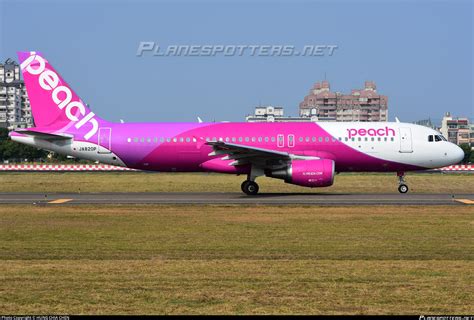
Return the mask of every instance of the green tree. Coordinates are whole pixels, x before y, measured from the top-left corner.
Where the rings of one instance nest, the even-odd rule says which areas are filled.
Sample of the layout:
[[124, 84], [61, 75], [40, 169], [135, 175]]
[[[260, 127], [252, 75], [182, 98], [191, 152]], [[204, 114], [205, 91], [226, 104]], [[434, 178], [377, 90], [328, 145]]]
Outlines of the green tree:
[[463, 149], [465, 155], [463, 160], [460, 162], [464, 163], [468, 163], [471, 159], [473, 154], [470, 144], [466, 143], [464, 143], [460, 145], [460, 148]]
[[12, 141], [8, 135], [9, 131], [5, 128], [0, 128], [0, 160], [25, 160], [23, 159], [33, 160], [44, 159], [48, 153], [46, 151], [37, 149], [37, 148], [29, 146]]

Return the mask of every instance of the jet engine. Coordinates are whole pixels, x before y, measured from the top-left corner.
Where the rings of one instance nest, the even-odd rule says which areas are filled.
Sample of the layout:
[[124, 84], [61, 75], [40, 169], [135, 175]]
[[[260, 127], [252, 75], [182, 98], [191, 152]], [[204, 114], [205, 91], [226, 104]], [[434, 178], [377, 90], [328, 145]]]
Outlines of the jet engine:
[[266, 176], [284, 180], [287, 183], [308, 187], [325, 187], [333, 185], [335, 170], [335, 161], [328, 159], [318, 159], [316, 160], [292, 160], [290, 164], [285, 168], [266, 172]]

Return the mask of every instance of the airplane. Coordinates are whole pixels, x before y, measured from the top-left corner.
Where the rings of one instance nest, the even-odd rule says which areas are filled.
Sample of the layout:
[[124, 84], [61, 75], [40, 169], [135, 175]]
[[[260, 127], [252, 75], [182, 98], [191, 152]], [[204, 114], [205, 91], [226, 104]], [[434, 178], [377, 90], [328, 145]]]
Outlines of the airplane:
[[42, 54], [33, 52], [18, 52], [21, 68], [30, 103], [35, 126], [10, 132], [10, 139], [35, 147], [78, 158], [141, 170], [167, 172], [215, 172], [248, 176], [240, 187], [246, 195], [255, 195], [260, 190], [255, 178], [264, 176], [280, 179], [287, 183], [307, 187], [327, 187], [333, 185], [336, 172], [396, 172], [398, 177], [398, 192], [403, 193], [409, 192], [405, 179], [405, 172], [437, 168], [458, 163], [465, 157], [462, 149], [446, 140], [439, 132], [427, 127], [401, 122], [364, 122], [234, 123], [230, 122], [214, 123], [199, 122], [187, 123], [119, 123], [107, 121], [95, 115], [55, 70]]

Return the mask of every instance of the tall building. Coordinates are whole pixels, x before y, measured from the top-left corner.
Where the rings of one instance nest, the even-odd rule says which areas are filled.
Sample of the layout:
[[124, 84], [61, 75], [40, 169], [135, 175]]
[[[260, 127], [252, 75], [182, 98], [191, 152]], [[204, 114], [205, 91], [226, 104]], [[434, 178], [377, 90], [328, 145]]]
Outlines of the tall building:
[[20, 65], [11, 59], [7, 59], [4, 64], [0, 63], [0, 127], [7, 128], [10, 130], [17, 128], [33, 127], [33, 117], [32, 119], [30, 104], [24, 83], [20, 76]]
[[469, 119], [460, 117], [456, 118], [452, 117], [448, 111], [442, 119], [441, 127], [440, 131], [447, 140], [451, 142], [459, 145], [465, 143], [469, 144], [474, 143], [474, 141], [471, 141], [471, 127], [469, 123]]
[[388, 100], [387, 96], [379, 95], [376, 90], [375, 82], [366, 80], [364, 89], [353, 89], [350, 94], [345, 94], [338, 92], [334, 92], [330, 90], [330, 85], [328, 81], [323, 81], [315, 84], [309, 93], [299, 105], [300, 112], [300, 116], [305, 117], [316, 117], [318, 121], [388, 121]]

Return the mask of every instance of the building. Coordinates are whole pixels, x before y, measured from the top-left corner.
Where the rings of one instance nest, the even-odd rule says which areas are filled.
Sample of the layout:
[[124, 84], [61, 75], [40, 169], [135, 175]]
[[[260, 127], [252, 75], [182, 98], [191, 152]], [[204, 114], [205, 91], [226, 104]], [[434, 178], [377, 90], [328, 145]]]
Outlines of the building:
[[246, 115], [246, 122], [308, 122], [318, 120], [314, 117], [298, 117], [284, 116], [284, 111], [283, 107], [277, 106], [259, 106], [255, 108], [255, 113], [252, 115]]
[[420, 120], [413, 122], [414, 124], [423, 126], [428, 127], [435, 130], [439, 129], [432, 123], [432, 122], [430, 118], [426, 119]]
[[7, 128], [10, 130], [17, 128], [33, 127], [33, 120], [31, 112], [30, 104], [24, 83], [20, 76], [20, 65], [11, 59], [7, 59], [4, 64], [0, 63], [0, 127]]
[[299, 105], [300, 113], [300, 117], [317, 117], [317, 121], [388, 121], [388, 100], [387, 96], [379, 95], [376, 90], [375, 82], [366, 80], [364, 89], [353, 89], [350, 94], [343, 94], [339, 92], [331, 92], [329, 81], [323, 81], [315, 84], [309, 93]]
[[447, 140], [458, 145], [466, 143], [472, 146], [474, 141], [471, 141], [471, 131], [472, 127], [470, 126], [468, 118], [453, 118], [448, 111], [442, 119], [441, 127], [440, 131]]

